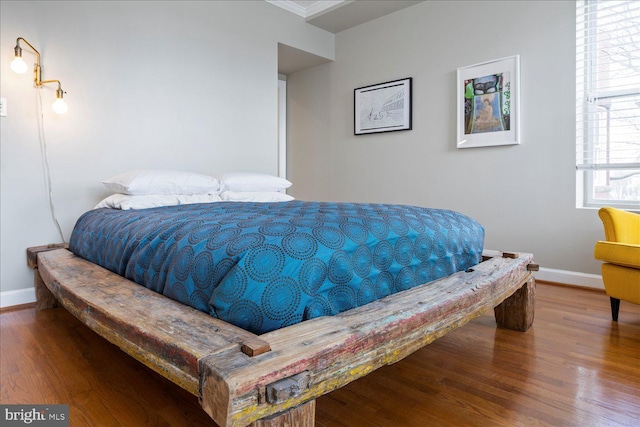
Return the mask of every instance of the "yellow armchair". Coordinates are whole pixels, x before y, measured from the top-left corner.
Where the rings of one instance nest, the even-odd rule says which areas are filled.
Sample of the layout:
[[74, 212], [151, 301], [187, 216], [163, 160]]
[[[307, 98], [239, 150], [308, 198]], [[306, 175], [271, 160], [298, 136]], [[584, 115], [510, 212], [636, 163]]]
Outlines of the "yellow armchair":
[[594, 258], [604, 261], [602, 268], [602, 275], [606, 292], [610, 296], [612, 317], [614, 321], [618, 320], [620, 300], [640, 304], [640, 215], [633, 213], [609, 207], [599, 209], [599, 214], [604, 226], [606, 241], [598, 241], [595, 247]]

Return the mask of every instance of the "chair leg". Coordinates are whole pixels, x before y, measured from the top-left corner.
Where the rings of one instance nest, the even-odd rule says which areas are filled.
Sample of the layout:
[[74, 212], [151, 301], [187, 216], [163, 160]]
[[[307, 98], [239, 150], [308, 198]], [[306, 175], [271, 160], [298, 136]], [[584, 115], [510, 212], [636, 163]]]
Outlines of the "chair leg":
[[611, 307], [612, 319], [617, 322], [618, 320], [618, 316], [620, 304], [620, 299], [615, 299], [617, 298], [610, 297]]

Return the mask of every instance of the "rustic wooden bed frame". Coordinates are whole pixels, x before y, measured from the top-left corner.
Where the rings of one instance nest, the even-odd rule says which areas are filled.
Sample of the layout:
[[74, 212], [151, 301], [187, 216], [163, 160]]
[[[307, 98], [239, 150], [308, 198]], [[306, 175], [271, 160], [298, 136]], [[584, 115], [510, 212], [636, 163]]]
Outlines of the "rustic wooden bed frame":
[[59, 244], [28, 248], [28, 265], [35, 270], [35, 283], [38, 309], [51, 308], [60, 304], [93, 330], [141, 362], [198, 397], [203, 408], [219, 426], [313, 426], [315, 422], [315, 399], [381, 367], [398, 361], [450, 331], [493, 308], [498, 326], [525, 332], [533, 324], [535, 289], [533, 273], [537, 268], [532, 255], [483, 251], [483, 262], [466, 271], [385, 298], [335, 316], [318, 318], [258, 336], [167, 298], [78, 257]]

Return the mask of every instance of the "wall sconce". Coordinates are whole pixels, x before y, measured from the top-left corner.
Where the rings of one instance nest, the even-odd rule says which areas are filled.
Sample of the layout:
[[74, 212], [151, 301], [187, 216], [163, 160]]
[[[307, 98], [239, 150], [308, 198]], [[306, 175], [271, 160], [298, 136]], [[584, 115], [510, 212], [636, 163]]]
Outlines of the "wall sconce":
[[52, 83], [57, 83], [58, 87], [56, 91], [56, 100], [52, 106], [53, 111], [59, 114], [63, 114], [67, 112], [68, 108], [67, 104], [63, 99], [64, 92], [61, 87], [61, 84], [59, 80], [42, 80], [41, 76], [40, 53], [27, 41], [20, 36], [17, 40], [16, 45], [14, 49], [15, 53], [15, 58], [11, 63], [11, 68], [15, 73], [23, 74], [27, 71], [28, 66], [22, 58], [22, 48], [19, 46], [21, 41], [30, 47], [36, 54], [36, 62], [34, 71], [35, 75], [34, 80], [36, 87], [40, 87], [45, 84]]

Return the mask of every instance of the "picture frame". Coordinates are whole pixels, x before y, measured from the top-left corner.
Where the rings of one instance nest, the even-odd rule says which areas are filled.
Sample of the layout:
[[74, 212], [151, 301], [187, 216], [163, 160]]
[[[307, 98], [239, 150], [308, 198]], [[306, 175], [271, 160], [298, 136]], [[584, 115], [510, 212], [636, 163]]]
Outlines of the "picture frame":
[[520, 58], [518, 54], [509, 57], [477, 64], [457, 69], [456, 89], [457, 103], [457, 148], [466, 148], [520, 144]]
[[358, 135], [407, 130], [412, 130], [412, 77], [402, 79], [354, 89], [354, 134]]

